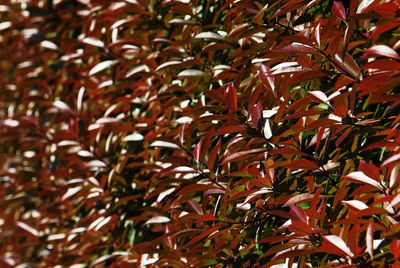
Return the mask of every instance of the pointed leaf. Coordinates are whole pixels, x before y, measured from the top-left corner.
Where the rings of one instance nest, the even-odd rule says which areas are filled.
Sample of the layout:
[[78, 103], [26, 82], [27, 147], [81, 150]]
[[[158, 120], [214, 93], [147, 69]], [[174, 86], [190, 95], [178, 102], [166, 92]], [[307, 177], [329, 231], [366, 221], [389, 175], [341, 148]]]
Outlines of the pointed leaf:
[[245, 151], [237, 152], [229, 155], [225, 157], [221, 163], [221, 165], [223, 165], [228, 163], [239, 159], [240, 158], [247, 156], [247, 155], [257, 153], [264, 152], [268, 149], [264, 148], [260, 148], [256, 149], [253, 149]]
[[170, 219], [168, 217], [162, 216], [157, 216], [153, 217], [148, 220], [144, 223], [145, 225], [149, 224], [162, 223], [166, 223], [170, 222]]
[[117, 63], [117, 61], [113, 60], [109, 60], [101, 62], [96, 65], [89, 71], [88, 75], [91, 76], [108, 68]]
[[206, 230], [200, 234], [191, 239], [183, 248], [187, 248], [189, 246], [193, 244], [210, 235], [216, 231], [220, 228], [220, 226], [216, 226], [216, 227], [211, 228], [207, 230]]
[[385, 45], [377, 45], [363, 51], [363, 53], [364, 53], [362, 57], [365, 58], [377, 56], [381, 56], [388, 57], [396, 59], [400, 59], [400, 58], [397, 52], [393, 49]]
[[298, 43], [293, 43], [289, 45], [282, 48], [278, 50], [275, 51], [284, 53], [293, 52], [309, 54], [314, 54], [318, 51], [312, 47], [304, 44]]
[[373, 244], [374, 234], [374, 224], [372, 219], [368, 225], [368, 226], [366, 234], [366, 242], [367, 250], [372, 260], [373, 258], [373, 252], [374, 248]]
[[373, 164], [371, 163], [367, 163], [366, 161], [362, 160], [361, 160], [359, 164], [359, 170], [363, 172], [369, 177], [379, 182], [380, 180], [380, 175], [379, 168]]
[[46, 48], [52, 50], [58, 50], [58, 46], [54, 43], [50, 41], [46, 40], [45, 40], [41, 42], [40, 45], [41, 47]]
[[290, 209], [289, 214], [291, 215], [291, 219], [294, 221], [300, 221], [306, 223], [308, 223], [308, 219], [306, 214], [302, 208], [298, 206], [290, 206]]
[[20, 221], [19, 220], [16, 224], [17, 226], [26, 231], [32, 235], [36, 237], [39, 237], [39, 231], [38, 231], [32, 227], [25, 223]]
[[353, 58], [347, 53], [346, 52], [343, 56], [343, 53], [340, 49], [335, 55], [333, 59], [336, 65], [335, 66], [338, 70], [339, 71], [343, 73], [343, 70], [350, 75], [354, 78], [358, 80], [362, 80], [362, 75], [361, 71], [359, 67]]
[[383, 162], [381, 166], [382, 168], [390, 165], [398, 163], [400, 160], [400, 153], [396, 154], [390, 157]]
[[128, 78], [137, 74], [139, 74], [143, 72], [149, 72], [150, 70], [150, 69], [147, 65], [143, 64], [142, 65], [136, 66], [135, 66], [127, 71], [125, 77]]
[[190, 69], [186, 69], [188, 70], [181, 71], [177, 76], [177, 77], [182, 78], [199, 78], [205, 76], [206, 74], [205, 72], [198, 70]]
[[224, 95], [225, 97], [225, 101], [232, 112], [236, 112], [238, 108], [237, 101], [237, 92], [236, 88], [233, 83], [230, 83], [227, 87], [227, 88]]
[[105, 117], [98, 119], [96, 122], [96, 124], [105, 124], [120, 123], [121, 121], [119, 119], [110, 117]]
[[319, 103], [326, 104], [330, 106], [330, 103], [328, 97], [323, 92], [319, 91], [311, 91], [309, 92], [308, 92], [310, 96], [311, 100]]
[[335, 16], [341, 18], [339, 19], [345, 20], [346, 18], [346, 13], [342, 2], [334, 1], [332, 7], [331, 11]]
[[283, 165], [285, 168], [300, 169], [307, 169], [311, 170], [313, 169], [317, 169], [318, 167], [315, 162], [309, 160], [303, 159], [296, 159], [294, 160], [289, 162]]
[[128, 135], [124, 137], [123, 141], [127, 142], [136, 141], [142, 141], [144, 138], [144, 136], [139, 133], [135, 133]]
[[11, 27], [12, 26], [12, 22], [10, 21], [3, 21], [5, 22], [0, 22], [0, 31], [6, 30], [7, 29]]
[[221, 139], [220, 137], [216, 145], [217, 146], [214, 146], [209, 154], [208, 158], [208, 162], [207, 164], [208, 168], [212, 171], [216, 171], [215, 170], [218, 163], [216, 162], [220, 160], [217, 157], [218, 154], [219, 156], [219, 151], [221, 147]]
[[182, 62], [180, 61], [167, 61], [169, 62], [165, 62], [159, 65], [156, 69], [156, 71], [158, 71], [172, 66], [176, 66], [182, 64]]
[[329, 253], [337, 254], [343, 256], [348, 256], [353, 257], [354, 255], [344, 241], [339, 237], [335, 235], [327, 235], [322, 237], [322, 247], [320, 248], [324, 248]]
[[241, 132], [247, 130], [247, 129], [248, 128], [243, 125], [236, 125], [234, 126], [229, 126], [223, 127], [223, 128], [219, 130], [214, 133], [213, 132], [213, 136], [228, 134], [232, 133]]
[[364, 172], [360, 171], [355, 171], [357, 172], [353, 172], [343, 177], [346, 179], [353, 182], [367, 184], [375, 187], [379, 189], [382, 189], [381, 185], [375, 180], [367, 176]]
[[262, 103], [260, 102], [258, 102], [251, 110], [251, 116], [253, 127], [260, 131], [263, 127], [264, 126], [263, 113]]
[[180, 147], [174, 143], [165, 141], [156, 141], [154, 142], [149, 146], [154, 147], [162, 147], [175, 149], [179, 149]]
[[267, 65], [262, 65], [259, 74], [261, 80], [264, 86], [270, 90], [275, 94], [275, 79], [271, 74], [270, 67], [266, 66]]
[[223, 40], [224, 38], [220, 34], [213, 32], [203, 32], [198, 34], [193, 38], [198, 39], [202, 39], [219, 40]]
[[202, 137], [199, 142], [198, 142], [194, 148], [193, 152], [193, 156], [197, 163], [201, 160], [200, 158], [201, 154], [201, 150], [205, 150], [202, 147], [204, 139], [204, 137]]
[[193, 193], [198, 191], [202, 191], [214, 188], [213, 184], [191, 184], [184, 187], [177, 192], [176, 195], [182, 195], [190, 193]]
[[265, 124], [263, 129], [264, 135], [265, 138], [268, 139], [272, 138], [273, 135], [271, 127], [270, 121], [269, 119], [265, 119]]
[[370, 208], [366, 205], [366, 204], [358, 200], [351, 200], [347, 201], [342, 201], [342, 203], [346, 204], [349, 208], [353, 210], [358, 211], [366, 209]]
[[96, 38], [92, 37], [87, 37], [83, 39], [82, 40], [83, 43], [98, 47], [104, 48], [104, 43], [100, 40]]
[[302, 203], [309, 200], [313, 199], [314, 195], [315, 194], [306, 193], [302, 193], [304, 194], [300, 194], [292, 197], [282, 206], [290, 206], [294, 205], [298, 203]]
[[68, 111], [70, 112], [72, 111], [70, 107], [64, 102], [59, 100], [57, 100], [53, 102], [53, 106], [59, 109], [60, 110], [64, 111]]
[[104, 168], [108, 166], [102, 161], [98, 160], [93, 160], [91, 161], [90, 161], [84, 164], [85, 167], [90, 168]]

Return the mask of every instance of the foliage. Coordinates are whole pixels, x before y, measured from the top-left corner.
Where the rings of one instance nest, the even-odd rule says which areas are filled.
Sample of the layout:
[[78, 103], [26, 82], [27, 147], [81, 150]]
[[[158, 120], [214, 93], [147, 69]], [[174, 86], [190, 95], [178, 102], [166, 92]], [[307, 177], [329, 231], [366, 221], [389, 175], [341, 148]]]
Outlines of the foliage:
[[400, 267], [400, 203], [399, 178], [400, 156], [400, 112], [399, 1], [263, 0], [120, 0], [116, 1], [96, 0], [22, 1], [4, 0], [0, 6], [0, 86], [0, 201], [0, 266], [69, 267], [129, 267], [139, 265], [153, 267], [271, 267], [278, 264], [301, 267]]

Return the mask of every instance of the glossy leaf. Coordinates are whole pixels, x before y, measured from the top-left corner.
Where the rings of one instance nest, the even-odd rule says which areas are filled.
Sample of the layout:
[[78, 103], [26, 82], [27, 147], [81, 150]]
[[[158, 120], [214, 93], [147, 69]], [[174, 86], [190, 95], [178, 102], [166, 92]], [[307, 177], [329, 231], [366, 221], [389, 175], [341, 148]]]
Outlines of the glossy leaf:
[[91, 69], [90, 70], [88, 74], [90, 76], [94, 75], [110, 67], [115, 64], [116, 64], [116, 61], [114, 60], [109, 60], [101, 62], [96, 65]]
[[350, 256], [350, 257], [354, 256], [354, 255], [347, 246], [345, 242], [339, 237], [334, 235], [327, 235], [322, 237], [322, 248], [328, 252], [344, 256]]
[[400, 58], [396, 51], [389, 47], [385, 45], [377, 45], [365, 50], [364, 51], [363, 57], [365, 58], [373, 56], [381, 56], [388, 57], [396, 59], [400, 59]]
[[342, 2], [338, 1], [333, 1], [332, 8], [332, 13], [336, 16], [343, 20], [347, 19], [346, 18], [346, 13]]
[[379, 189], [383, 188], [382, 187], [376, 180], [374, 180], [367, 176], [364, 172], [360, 171], [355, 171], [357, 172], [353, 172], [345, 176], [344, 178], [353, 182], [367, 184], [375, 187]]

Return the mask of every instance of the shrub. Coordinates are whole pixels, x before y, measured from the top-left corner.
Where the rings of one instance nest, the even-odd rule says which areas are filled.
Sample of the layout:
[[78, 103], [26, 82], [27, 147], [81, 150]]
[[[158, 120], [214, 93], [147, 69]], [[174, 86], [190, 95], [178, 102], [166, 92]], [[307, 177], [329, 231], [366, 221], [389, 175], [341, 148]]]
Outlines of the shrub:
[[135, 266], [166, 267], [269, 267], [280, 264], [301, 267], [396, 267], [400, 266], [399, 213], [399, 122], [399, 5], [398, 1], [269, 1], [227, 0], [223, 1], [145, 0], [106, 1], [102, 0], [8, 1], [1, 5], [0, 39], [1, 53], [0, 130], [1, 228], [0, 261], [4, 267], [82, 267], [90, 266], [127, 267]]

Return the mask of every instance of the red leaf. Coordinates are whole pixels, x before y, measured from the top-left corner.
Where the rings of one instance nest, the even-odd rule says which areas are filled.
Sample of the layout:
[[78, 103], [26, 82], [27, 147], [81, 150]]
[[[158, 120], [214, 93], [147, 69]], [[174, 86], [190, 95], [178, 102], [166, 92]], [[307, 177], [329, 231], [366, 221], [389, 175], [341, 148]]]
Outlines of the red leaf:
[[263, 152], [264, 152], [268, 149], [264, 148], [259, 148], [257, 149], [253, 149], [245, 151], [237, 152], [229, 155], [225, 157], [221, 163], [221, 165], [223, 165], [238, 159], [241, 158], [248, 156], [250, 154], [258, 153]]
[[53, 102], [53, 106], [62, 111], [71, 112], [73, 111], [71, 109], [65, 102], [61, 101], [58, 100]]
[[247, 129], [244, 125], [237, 125], [233, 126], [227, 126], [219, 130], [214, 133], [213, 132], [213, 136], [221, 135], [226, 134], [239, 132], [243, 131]]
[[255, 106], [251, 108], [251, 116], [253, 127], [260, 131], [263, 127], [264, 124], [263, 119], [263, 112], [262, 103], [260, 102], [258, 102]]
[[227, 87], [227, 88], [224, 95], [225, 96], [225, 100], [228, 106], [232, 112], [236, 112], [238, 108], [237, 103], [237, 91], [233, 83], [230, 83]]
[[343, 5], [342, 2], [340, 2], [334, 1], [331, 10], [333, 14], [337, 17], [342, 18], [340, 19], [345, 20], [346, 18], [346, 13]]
[[300, 203], [313, 199], [314, 195], [315, 194], [306, 193], [302, 193], [304, 194], [300, 194], [292, 197], [282, 206], [290, 206], [294, 205], [298, 203]]
[[182, 64], [182, 62], [180, 61], [167, 61], [169, 62], [165, 62], [159, 65], [156, 69], [156, 71], [158, 71], [168, 67], [174, 66], [176, 69], [176, 66]]
[[374, 180], [366, 175], [364, 172], [360, 171], [355, 171], [357, 172], [353, 172], [343, 177], [346, 179], [350, 181], [358, 183], [362, 183], [370, 185], [375, 187], [379, 189], [382, 189], [382, 186], [375, 180]]
[[270, 90], [271, 90], [274, 95], [275, 95], [275, 80], [273, 76], [271, 75], [270, 71], [270, 67], [266, 66], [267, 65], [262, 65], [259, 74], [261, 80], [264, 86]]
[[217, 226], [212, 228], [211, 228], [207, 230], [196, 236], [187, 243], [183, 248], [186, 248], [191, 245], [197, 242], [211, 234], [216, 231], [221, 227]]
[[117, 61], [113, 60], [106, 60], [108, 61], [101, 62], [96, 65], [89, 71], [88, 75], [91, 76], [108, 68], [117, 63]]
[[120, 123], [121, 121], [119, 119], [110, 117], [105, 117], [98, 119], [96, 122], [96, 124], [105, 124]]
[[289, 73], [292, 74], [302, 72], [300, 73], [307, 72], [310, 70], [307, 68], [288, 66], [281, 66], [281, 67], [274, 69], [271, 74], [274, 75]]
[[206, 73], [202, 71], [194, 69], [186, 69], [188, 70], [184, 70], [177, 74], [177, 77], [180, 78], [196, 78], [198, 79], [206, 75]]
[[297, 155], [301, 155], [306, 156], [308, 155], [300, 151], [294, 149], [286, 148], [281, 148], [277, 149], [274, 149], [268, 153], [273, 154], [282, 154]]
[[390, 59], [381, 59], [368, 63], [361, 67], [361, 69], [365, 70], [370, 69], [374, 69], [396, 71], [400, 71], [400, 63], [394, 60]]
[[197, 163], [200, 161], [201, 152], [204, 139], [204, 137], [202, 137], [199, 142], [198, 142], [194, 148], [193, 152], [193, 156]]
[[308, 169], [312, 170], [313, 169], [317, 169], [318, 167], [314, 162], [309, 160], [303, 159], [295, 159], [297, 160], [290, 161], [290, 162], [283, 165], [285, 168], [300, 169]]
[[258, 240], [258, 244], [267, 243], [272, 243], [281, 242], [287, 240], [289, 240], [298, 236], [295, 234], [289, 234], [287, 235], [283, 235], [269, 236], [259, 241]]
[[306, 214], [302, 208], [297, 206], [290, 206], [290, 209], [289, 214], [291, 215], [291, 219], [294, 221], [300, 221], [305, 223], [309, 223], [308, 222]]
[[275, 51], [284, 53], [291, 52], [303, 53], [310, 54], [314, 54], [318, 51], [312, 47], [304, 44], [298, 43], [293, 43], [289, 45], [282, 48], [278, 50]]
[[83, 43], [94, 46], [104, 48], [104, 43], [100, 40], [96, 38], [92, 37], [86, 37], [81, 40], [82, 42]]
[[347, 53], [344, 54], [344, 58], [343, 59], [343, 54], [340, 50], [335, 54], [334, 61], [334, 67], [339, 71], [346, 74], [347, 72], [353, 78], [360, 80], [362, 79], [362, 74], [359, 67], [352, 57]]
[[179, 149], [180, 147], [176, 144], [171, 142], [158, 140], [150, 144], [151, 147], [162, 147], [175, 149]]
[[390, 244], [390, 248], [393, 255], [396, 259], [399, 259], [400, 257], [400, 239], [393, 239], [391, 243]]
[[320, 103], [329, 105], [330, 107], [330, 103], [328, 97], [323, 92], [319, 91], [312, 91], [308, 92], [312, 101]]
[[26, 231], [32, 235], [36, 237], [39, 237], [40, 235], [39, 231], [38, 231], [32, 227], [25, 223], [20, 221], [19, 220], [16, 224], [17, 226]]
[[281, 250], [272, 258], [270, 262], [265, 265], [268, 265], [263, 267], [295, 267], [289, 264], [290, 265], [286, 266], [284, 263], [285, 266], [280, 266], [271, 265], [275, 262], [274, 261], [282, 259], [288, 259], [293, 258], [300, 256], [309, 256], [315, 250], [311, 249], [297, 249], [291, 248], [293, 249], [285, 250]]
[[389, 47], [385, 45], [377, 45], [363, 51], [364, 53], [362, 57], [363, 58], [367, 58], [377, 56], [381, 56], [388, 57], [396, 59], [400, 59], [400, 58], [396, 51]]
[[215, 187], [211, 184], [191, 184], [186, 186], [185, 186], [176, 193], [176, 195], [182, 195], [199, 191], [202, 191], [213, 188]]
[[387, 159], [383, 162], [381, 166], [382, 168], [393, 164], [394, 163], [396, 163], [400, 161], [400, 153], [398, 154], [396, 154]]
[[330, 253], [342, 256], [348, 256], [353, 257], [354, 255], [344, 241], [339, 237], [335, 235], [327, 235], [322, 237], [322, 245], [319, 249], [324, 251]]
[[346, 76], [342, 75], [340, 75], [335, 84], [334, 91], [336, 91], [349, 84], [352, 82], [354, 82], [354, 80]]
[[166, 223], [170, 222], [170, 219], [168, 217], [162, 216], [155, 216], [151, 218], [145, 222], [145, 225], [149, 224], [162, 223]]
[[367, 250], [372, 260], [373, 256], [373, 248], [374, 230], [374, 224], [372, 218], [368, 226], [366, 234], [366, 242]]
[[371, 163], [367, 163], [366, 161], [362, 160], [361, 159], [359, 166], [359, 170], [363, 172], [369, 177], [377, 181], [380, 181], [380, 177], [379, 168], [375, 166], [375, 165]]
[[188, 214], [181, 217], [179, 217], [179, 220], [183, 222], [183, 221], [188, 220], [193, 221], [191, 220], [196, 220], [196, 222], [214, 221], [218, 221], [219, 220], [215, 217], [211, 215], [202, 215], [191, 213]]
[[219, 157], [219, 151], [221, 147], [221, 139], [220, 137], [216, 145], [217, 146], [214, 146], [209, 154], [208, 158], [208, 162], [207, 164], [208, 168], [212, 171], [216, 171], [215, 170], [218, 163], [216, 162], [220, 160], [218, 159], [217, 158], [217, 154]]
[[198, 34], [193, 38], [198, 39], [202, 39], [219, 40], [223, 40], [224, 38], [220, 34], [212, 32], [203, 32]]
[[108, 166], [102, 161], [98, 160], [94, 160], [84, 163], [84, 166], [87, 168], [104, 168]]
[[119, 256], [127, 256], [130, 254], [127, 252], [114, 252], [111, 254], [105, 255], [98, 258], [94, 261], [91, 263], [90, 267], [94, 267], [103, 262], [107, 262], [105, 261], [115, 258]]
[[310, 213], [311, 214], [310, 217], [313, 217], [317, 212], [317, 204], [319, 200], [320, 195], [322, 188], [322, 186], [320, 186], [317, 190], [314, 196], [313, 195], [313, 199], [311, 203], [310, 209], [308, 210]]
[[350, 200], [348, 201], [343, 201], [341, 202], [345, 204], [352, 210], [359, 211], [361, 210], [368, 209], [368, 206], [364, 203], [358, 200]]
[[300, 235], [308, 235], [313, 233], [313, 231], [311, 227], [306, 223], [301, 221], [294, 221], [288, 226], [288, 230], [292, 232], [294, 232]]

